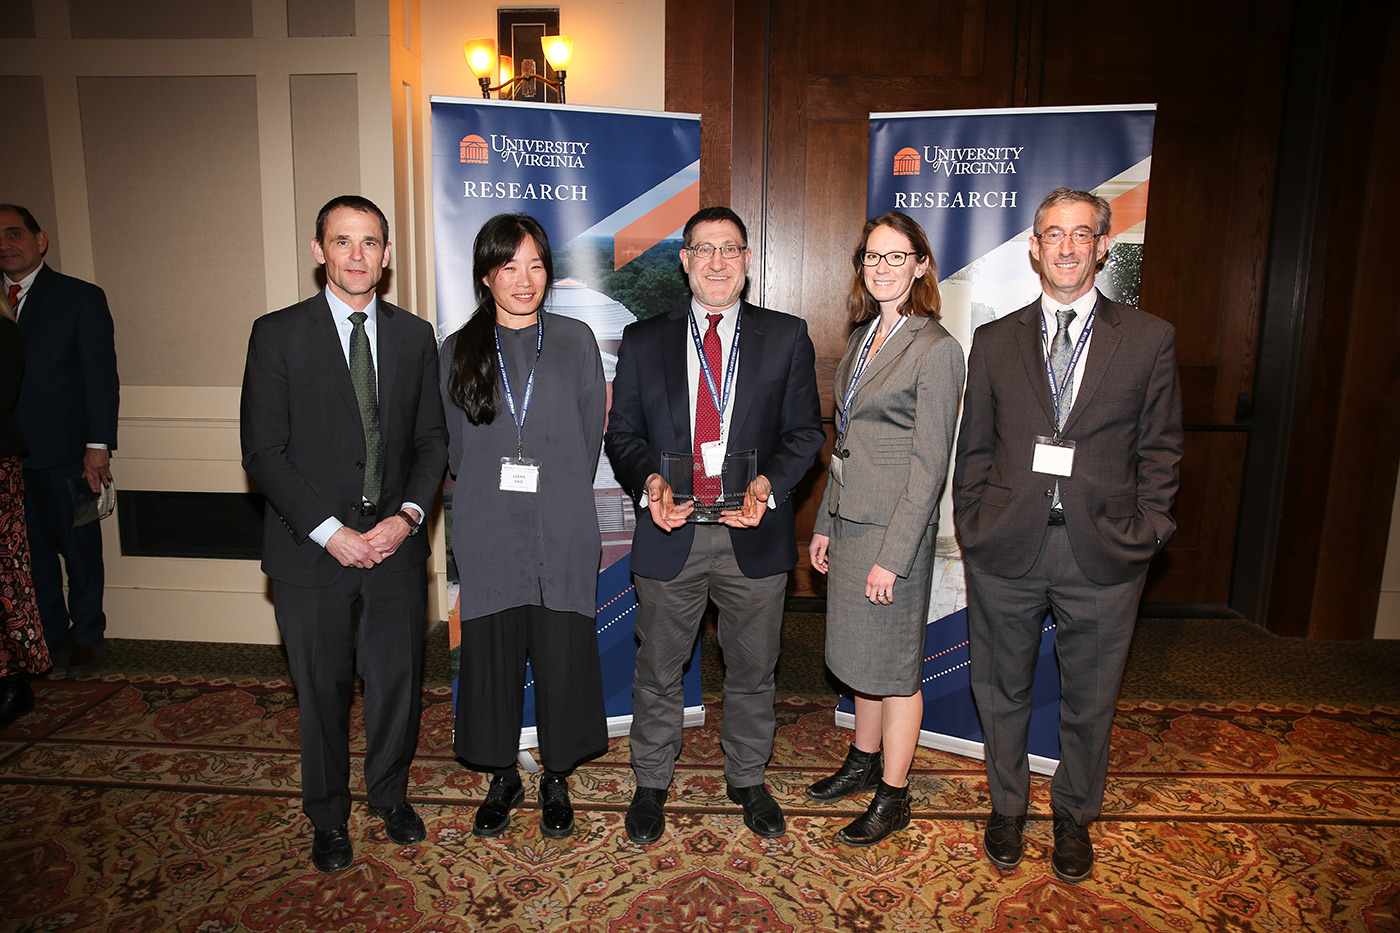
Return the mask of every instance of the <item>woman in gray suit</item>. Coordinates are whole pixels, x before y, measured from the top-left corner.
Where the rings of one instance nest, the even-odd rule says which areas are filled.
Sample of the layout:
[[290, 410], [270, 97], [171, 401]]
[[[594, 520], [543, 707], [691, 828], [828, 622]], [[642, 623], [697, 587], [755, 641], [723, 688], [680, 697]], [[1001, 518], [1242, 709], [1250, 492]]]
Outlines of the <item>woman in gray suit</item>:
[[854, 273], [847, 304], [855, 329], [837, 371], [834, 396], [838, 434], [831, 461], [831, 472], [810, 547], [811, 566], [829, 575], [825, 663], [855, 696], [855, 738], [837, 773], [808, 787], [807, 797], [825, 801], [873, 788], [876, 792], [866, 812], [838, 833], [838, 840], [851, 846], [871, 846], [910, 823], [907, 779], [922, 721], [921, 675], [939, 500], [947, 472], [966, 367], [961, 347], [938, 321], [940, 305], [935, 262], [924, 230], [904, 213], [889, 212], [867, 222], [853, 256]]

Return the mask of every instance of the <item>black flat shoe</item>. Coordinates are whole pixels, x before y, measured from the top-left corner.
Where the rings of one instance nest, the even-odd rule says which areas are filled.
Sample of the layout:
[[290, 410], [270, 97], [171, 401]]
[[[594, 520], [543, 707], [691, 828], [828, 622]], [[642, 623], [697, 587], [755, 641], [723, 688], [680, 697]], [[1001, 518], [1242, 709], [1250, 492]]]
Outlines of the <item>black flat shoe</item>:
[[1024, 815], [1012, 817], [1003, 815], [993, 809], [984, 834], [984, 849], [988, 859], [999, 869], [1008, 870], [1014, 869], [1022, 859], [1023, 849], [1023, 830], [1026, 819]]
[[893, 787], [881, 781], [867, 811], [842, 830], [837, 833], [837, 839], [846, 845], [862, 847], [876, 844], [895, 832], [908, 826], [911, 819], [911, 808], [907, 786]]
[[406, 800], [391, 808], [381, 808], [369, 805], [370, 812], [384, 821], [386, 832], [390, 840], [400, 845], [412, 845], [423, 841], [426, 837], [425, 825], [410, 803]]
[[353, 852], [346, 823], [332, 830], [315, 830], [312, 849], [312, 863], [322, 873], [334, 873], [346, 868], [353, 862]]
[[1091, 874], [1094, 860], [1093, 849], [1087, 826], [1081, 826], [1068, 817], [1055, 812], [1053, 819], [1054, 845], [1051, 866], [1055, 876], [1065, 882], [1075, 884], [1082, 882]]
[[781, 809], [764, 784], [747, 787], [728, 786], [727, 795], [733, 802], [742, 805], [745, 825], [756, 834], [762, 837], [771, 838], [782, 836], [786, 831], [784, 816]]
[[882, 755], [880, 751], [870, 752], [859, 751], [852, 743], [845, 760], [834, 774], [816, 782], [806, 789], [805, 794], [809, 799], [821, 801], [835, 800], [852, 794], [875, 789], [880, 783], [882, 776]]
[[652, 844], [661, 838], [665, 825], [663, 806], [667, 795], [667, 789], [661, 788], [637, 787], [625, 818], [625, 827], [629, 840], [635, 844], [643, 846]]
[[567, 780], [563, 775], [551, 774], [542, 778], [539, 785], [539, 802], [541, 809], [541, 831], [546, 838], [556, 839], [565, 838], [572, 834], [575, 825], [574, 814], [569, 795]]
[[524, 802], [524, 789], [518, 778], [513, 781], [496, 774], [492, 779], [484, 802], [478, 807], [475, 818], [473, 832], [475, 836], [482, 838], [491, 838], [499, 836], [509, 827], [512, 810]]

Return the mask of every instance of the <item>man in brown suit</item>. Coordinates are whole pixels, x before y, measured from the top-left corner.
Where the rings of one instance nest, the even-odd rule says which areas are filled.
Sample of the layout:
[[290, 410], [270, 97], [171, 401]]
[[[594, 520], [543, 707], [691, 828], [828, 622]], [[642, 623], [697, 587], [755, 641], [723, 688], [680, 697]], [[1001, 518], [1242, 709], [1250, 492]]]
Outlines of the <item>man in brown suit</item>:
[[954, 508], [966, 566], [971, 679], [985, 741], [986, 766], [993, 809], [983, 842], [990, 861], [1006, 870], [1020, 862], [1030, 784], [1026, 748], [1031, 708], [1031, 686], [1045, 613], [1054, 613], [1061, 688], [1059, 737], [1062, 756], [1051, 785], [1055, 843], [1051, 869], [1062, 880], [1078, 883], [1090, 875], [1094, 858], [1087, 827], [1102, 809], [1112, 719], [1148, 564], [1176, 528], [1171, 514], [1183, 445], [1174, 328], [1161, 319], [1105, 298], [1094, 288], [1094, 277], [1109, 248], [1110, 207], [1106, 200], [1086, 192], [1057, 188], [1037, 209], [1029, 252], [1038, 265], [1044, 294], [1023, 309], [977, 329], [972, 346], [954, 476]]

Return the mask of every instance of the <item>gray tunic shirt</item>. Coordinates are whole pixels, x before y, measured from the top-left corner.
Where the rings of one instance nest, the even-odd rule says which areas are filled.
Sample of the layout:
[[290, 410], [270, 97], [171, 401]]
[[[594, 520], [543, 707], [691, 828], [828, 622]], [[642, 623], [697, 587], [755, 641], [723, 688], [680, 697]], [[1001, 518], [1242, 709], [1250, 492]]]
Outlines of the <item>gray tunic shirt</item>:
[[[449, 430], [449, 468], [456, 481], [453, 492], [451, 543], [461, 582], [461, 618], [465, 620], [528, 604], [595, 617], [601, 541], [592, 485], [600, 453], [606, 405], [605, 380], [595, 338], [586, 324], [570, 318], [544, 314], [544, 339], [523, 434], [525, 458], [540, 462], [539, 490], [533, 494], [500, 490], [501, 458], [516, 456], [516, 429], [498, 379], [496, 417], [490, 425], [473, 425], [447, 395], [447, 382], [457, 334], [450, 335], [442, 345], [440, 382]], [[497, 327], [518, 411], [531, 365], [535, 363], [536, 327], [516, 331]]]

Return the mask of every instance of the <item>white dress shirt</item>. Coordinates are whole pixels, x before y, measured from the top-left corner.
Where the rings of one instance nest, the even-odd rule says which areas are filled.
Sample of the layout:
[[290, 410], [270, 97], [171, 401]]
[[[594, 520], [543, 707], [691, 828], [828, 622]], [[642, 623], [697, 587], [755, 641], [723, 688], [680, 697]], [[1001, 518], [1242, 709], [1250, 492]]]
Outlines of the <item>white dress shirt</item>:
[[[1045, 324], [1044, 339], [1042, 343], [1042, 353], [1048, 355], [1050, 343], [1053, 342], [1058, 326], [1056, 312], [1067, 307], [1071, 308], [1077, 313], [1067, 328], [1071, 347], [1075, 347], [1100, 296], [1096, 288], [1091, 288], [1088, 292], [1067, 306], [1043, 292], [1041, 299], [1042, 316]], [[1091, 330], [1083, 350], [1071, 375], [1071, 383], [1073, 390], [1073, 398], [1077, 400], [1079, 388], [1091, 348], [1092, 340]]]

